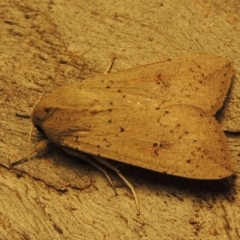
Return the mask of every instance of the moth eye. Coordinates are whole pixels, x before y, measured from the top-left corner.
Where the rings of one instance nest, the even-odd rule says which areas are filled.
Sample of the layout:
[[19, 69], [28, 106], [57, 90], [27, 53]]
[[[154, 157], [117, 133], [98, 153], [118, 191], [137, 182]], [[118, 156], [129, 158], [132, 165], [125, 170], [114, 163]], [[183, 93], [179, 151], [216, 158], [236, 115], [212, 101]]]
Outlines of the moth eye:
[[38, 125], [36, 126], [35, 126], [40, 133], [44, 134], [44, 132], [42, 128]]
[[52, 109], [48, 107], [47, 107], [45, 107], [44, 110], [47, 115], [50, 111]]

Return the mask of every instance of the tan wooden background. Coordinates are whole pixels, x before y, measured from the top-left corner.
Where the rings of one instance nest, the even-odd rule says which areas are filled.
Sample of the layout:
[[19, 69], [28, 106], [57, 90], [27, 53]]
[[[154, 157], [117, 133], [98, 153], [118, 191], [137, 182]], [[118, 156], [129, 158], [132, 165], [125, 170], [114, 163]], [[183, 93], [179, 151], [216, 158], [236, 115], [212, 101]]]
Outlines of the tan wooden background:
[[[240, 128], [240, 84], [239, 80], [240, 66], [240, 24], [239, 20], [240, 4], [238, 0], [225, 1], [173, 0], [128, 1], [124, 0], [117, 1], [49, 0], [44, 1], [36, 0], [1, 0], [0, 7], [0, 113], [0, 239], [133, 239], [162, 239], [167, 240], [206, 239], [211, 240], [240, 239], [240, 185], [239, 176], [240, 172], [239, 149], [240, 141], [238, 132]], [[224, 109], [221, 113], [220, 118], [227, 135], [232, 156], [236, 169], [235, 175], [228, 180], [203, 182], [183, 179], [129, 166], [122, 166], [121, 170], [134, 186], [139, 197], [141, 211], [141, 215], [137, 217], [135, 203], [127, 187], [110, 170], [109, 173], [117, 187], [118, 196], [116, 196], [103, 175], [93, 167], [77, 159], [67, 155], [53, 146], [46, 152], [14, 170], [8, 170], [8, 164], [27, 155], [28, 133], [32, 122], [27, 118], [47, 84], [58, 73], [49, 91], [63, 84], [68, 85], [77, 81], [103, 73], [113, 55], [118, 56], [112, 71], [118, 71], [139, 65], [155, 62], [170, 57], [179, 57], [194, 54], [215, 54], [231, 58], [234, 63], [234, 72], [233, 83]], [[34, 130], [32, 141], [32, 146], [38, 142], [39, 134]], [[62, 69], [66, 62], [70, 64]]]

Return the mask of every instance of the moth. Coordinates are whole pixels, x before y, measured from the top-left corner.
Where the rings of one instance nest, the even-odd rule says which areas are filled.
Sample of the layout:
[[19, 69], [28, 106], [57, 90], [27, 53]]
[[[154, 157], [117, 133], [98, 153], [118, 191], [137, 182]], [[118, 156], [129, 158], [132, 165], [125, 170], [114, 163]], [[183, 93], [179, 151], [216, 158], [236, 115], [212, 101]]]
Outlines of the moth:
[[228, 91], [233, 73], [232, 62], [228, 59], [217, 56], [201, 55], [174, 59], [168, 59], [155, 63], [137, 67], [119, 72], [92, 78], [76, 83], [71, 86], [59, 86], [55, 91], [41, 99], [34, 109], [31, 116], [33, 124], [45, 134], [48, 139], [69, 154], [81, 157], [82, 152], [95, 156], [101, 163], [112, 166], [110, 160], [114, 160], [162, 173], [196, 179], [221, 179], [232, 175], [234, 171], [233, 163], [231, 159], [225, 135], [220, 125], [213, 116], [222, 106]]

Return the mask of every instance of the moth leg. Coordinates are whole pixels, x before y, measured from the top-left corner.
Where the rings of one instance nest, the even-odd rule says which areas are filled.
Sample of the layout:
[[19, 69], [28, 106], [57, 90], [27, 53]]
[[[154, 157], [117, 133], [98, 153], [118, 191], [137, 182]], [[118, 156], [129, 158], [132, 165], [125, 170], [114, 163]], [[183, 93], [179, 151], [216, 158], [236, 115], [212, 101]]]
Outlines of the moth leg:
[[114, 62], [116, 58], [116, 56], [113, 56], [108, 66], [103, 75], [107, 75], [111, 70]]
[[43, 139], [43, 141], [42, 139], [30, 153], [29, 156], [23, 158], [17, 161], [10, 163], [10, 168], [23, 163], [29, 161], [30, 158], [33, 154], [44, 150], [50, 142], [50, 140], [48, 139]]
[[136, 194], [135, 190], [133, 186], [122, 174], [119, 169], [114, 166], [108, 161], [103, 158], [95, 156], [93, 156], [94, 158], [102, 164], [106, 166], [116, 172], [116, 173], [125, 183], [129, 188], [131, 191], [134, 197], [137, 207], [138, 214], [140, 214], [140, 208], [138, 198]]
[[104, 169], [93, 161], [91, 159], [88, 155], [72, 149], [67, 148], [63, 148], [62, 146], [62, 148], [67, 154], [75, 156], [89, 163], [95, 167], [101, 172], [103, 173], [109, 182], [112, 187], [114, 191], [115, 195], [118, 195], [115, 187], [111, 179], [105, 169]]

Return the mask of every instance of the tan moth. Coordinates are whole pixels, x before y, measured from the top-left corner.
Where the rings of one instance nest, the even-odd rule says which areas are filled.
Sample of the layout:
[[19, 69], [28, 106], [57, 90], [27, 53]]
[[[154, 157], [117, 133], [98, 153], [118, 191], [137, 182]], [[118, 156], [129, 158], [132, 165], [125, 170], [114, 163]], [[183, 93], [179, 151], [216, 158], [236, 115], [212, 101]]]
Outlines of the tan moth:
[[220, 126], [213, 116], [222, 106], [228, 91], [233, 73], [231, 61], [221, 57], [200, 55], [198, 56], [169, 59], [156, 63], [137, 67], [120, 72], [96, 77], [68, 86], [59, 87], [51, 94], [42, 98], [33, 111], [31, 117], [33, 124], [44, 132], [47, 138], [68, 153], [80, 157], [82, 152], [96, 156], [101, 163], [112, 166], [108, 160], [114, 160], [159, 172], [188, 178], [201, 179], [219, 179], [227, 177], [233, 174], [233, 165], [228, 148], [226, 138]]

